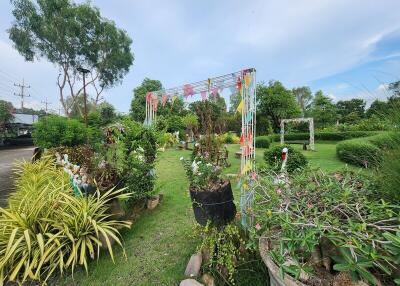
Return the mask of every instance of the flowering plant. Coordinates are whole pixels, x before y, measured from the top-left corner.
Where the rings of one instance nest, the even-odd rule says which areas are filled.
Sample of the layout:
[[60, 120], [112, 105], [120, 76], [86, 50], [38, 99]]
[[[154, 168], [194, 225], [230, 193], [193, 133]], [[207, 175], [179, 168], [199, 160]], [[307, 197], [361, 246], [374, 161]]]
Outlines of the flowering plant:
[[255, 225], [254, 232], [262, 237], [269, 255], [282, 271], [291, 275], [308, 285], [335, 285], [335, 281], [339, 279], [338, 272], [346, 272], [341, 275], [348, 275], [355, 280], [362, 280], [372, 285], [393, 285], [400, 262], [398, 254], [400, 250], [399, 236], [400, 222], [400, 208], [396, 202], [383, 201], [372, 180], [365, 174], [348, 171], [338, 172], [330, 176], [320, 171], [307, 169], [293, 175], [286, 181], [275, 180], [276, 174], [263, 174], [256, 182], [256, 192], [254, 206]]
[[219, 181], [219, 177], [221, 170], [221, 168], [212, 164], [207, 158], [201, 157], [195, 157], [193, 161], [184, 159], [182, 156], [180, 159], [185, 169], [188, 178], [190, 182], [191, 187], [200, 190], [204, 190], [212, 188], [213, 185]]

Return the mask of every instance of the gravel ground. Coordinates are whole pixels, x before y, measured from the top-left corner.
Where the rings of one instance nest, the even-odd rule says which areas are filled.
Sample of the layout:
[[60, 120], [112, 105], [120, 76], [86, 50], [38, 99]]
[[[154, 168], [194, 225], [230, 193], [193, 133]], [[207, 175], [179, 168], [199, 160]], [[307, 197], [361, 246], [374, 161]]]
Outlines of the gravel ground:
[[6, 204], [8, 195], [13, 189], [13, 172], [12, 174], [13, 164], [16, 162], [24, 159], [26, 160], [30, 160], [33, 154], [34, 147], [15, 147], [13, 148], [8, 148], [0, 149], [0, 207], [4, 207]]

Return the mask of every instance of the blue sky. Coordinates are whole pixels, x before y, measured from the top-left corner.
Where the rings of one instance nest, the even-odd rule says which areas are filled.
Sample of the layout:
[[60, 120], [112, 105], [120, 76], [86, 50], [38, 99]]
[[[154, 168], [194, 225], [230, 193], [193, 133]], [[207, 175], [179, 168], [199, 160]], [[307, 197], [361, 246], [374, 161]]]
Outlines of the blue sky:
[[[172, 87], [250, 67], [257, 68], [257, 81], [281, 80], [288, 88], [307, 85], [314, 91], [321, 89], [336, 100], [358, 97], [370, 102], [376, 98], [384, 99], [387, 95], [387, 83], [400, 79], [400, 0], [353, 1], [341, 0], [253, 1], [224, 0], [220, 1], [150, 0], [120, 0], [116, 1], [92, 0], [92, 5], [99, 7], [102, 15], [115, 21], [118, 27], [125, 29], [133, 40], [132, 49], [136, 57], [133, 65], [121, 84], [105, 92], [105, 99], [114, 104], [119, 111], [128, 112], [133, 90], [146, 77], [160, 80], [165, 87]], [[26, 105], [37, 108], [43, 107], [42, 101], [47, 97], [52, 104], [50, 108], [59, 108], [56, 81], [58, 69], [44, 60], [28, 63], [14, 50], [6, 32], [12, 21], [11, 6], [8, 0], [1, 0], [0, 5], [0, 98], [9, 100], [19, 107], [18, 97], [11, 95], [18, 90], [12, 84], [23, 79], [32, 86]]]

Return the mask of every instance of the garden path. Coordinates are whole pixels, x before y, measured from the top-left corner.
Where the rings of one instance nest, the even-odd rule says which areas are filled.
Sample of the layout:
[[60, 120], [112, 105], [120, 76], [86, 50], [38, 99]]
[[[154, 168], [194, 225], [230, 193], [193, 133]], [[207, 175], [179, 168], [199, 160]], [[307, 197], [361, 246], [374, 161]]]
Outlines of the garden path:
[[8, 195], [13, 189], [13, 179], [12, 172], [13, 166], [17, 161], [24, 160], [28, 160], [32, 157], [33, 153], [34, 147], [8, 147], [0, 149], [0, 207], [4, 207], [6, 204]]

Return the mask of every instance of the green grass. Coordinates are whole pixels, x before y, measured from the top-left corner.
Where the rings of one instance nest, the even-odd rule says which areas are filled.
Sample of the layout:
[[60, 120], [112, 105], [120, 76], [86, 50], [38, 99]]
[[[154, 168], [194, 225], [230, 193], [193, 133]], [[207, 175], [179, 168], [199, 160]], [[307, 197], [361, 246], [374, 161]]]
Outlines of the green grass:
[[[139, 218], [133, 225], [131, 229], [123, 233], [127, 257], [126, 261], [122, 255], [122, 251], [115, 247], [115, 255], [116, 259], [115, 265], [104, 251], [99, 261], [90, 263], [88, 276], [82, 269], [74, 273], [74, 280], [71, 275], [50, 284], [56, 285], [177, 285], [184, 277], [184, 271], [189, 257], [195, 252], [198, 242], [196, 238], [192, 237], [192, 228], [194, 221], [189, 195], [187, 191], [188, 185], [179, 157], [189, 157], [189, 151], [171, 149], [159, 155], [157, 166], [157, 173], [158, 177], [157, 184], [164, 196], [161, 205], [152, 211], [144, 211]], [[343, 168], [345, 164], [336, 159], [334, 142], [316, 144], [316, 151], [303, 151], [312, 166], [319, 167], [328, 172]], [[241, 159], [235, 158], [234, 153], [239, 150], [239, 145], [228, 145], [230, 167], [223, 170], [223, 174], [238, 174]], [[262, 165], [264, 149], [256, 149], [256, 163]], [[232, 185], [235, 191], [236, 204], [239, 200], [235, 179], [232, 179]], [[253, 281], [251, 285], [263, 285], [262, 281]]]
[[[301, 151], [306, 157], [310, 163], [311, 167], [320, 168], [324, 171], [329, 172], [333, 172], [340, 169], [344, 168], [346, 164], [340, 161], [336, 156], [336, 142], [332, 141], [322, 141], [324, 142], [315, 144], [315, 151], [302, 151], [302, 145], [290, 145]], [[239, 145], [228, 145], [229, 155], [229, 161], [232, 165], [224, 170], [224, 173], [238, 173], [240, 165], [240, 159], [235, 158], [234, 153], [239, 150]], [[256, 164], [259, 166], [264, 164], [263, 154], [266, 149], [258, 148], [256, 150]], [[279, 145], [279, 143], [274, 142], [270, 148], [274, 146]], [[350, 166], [348, 167], [356, 169], [356, 167]]]

